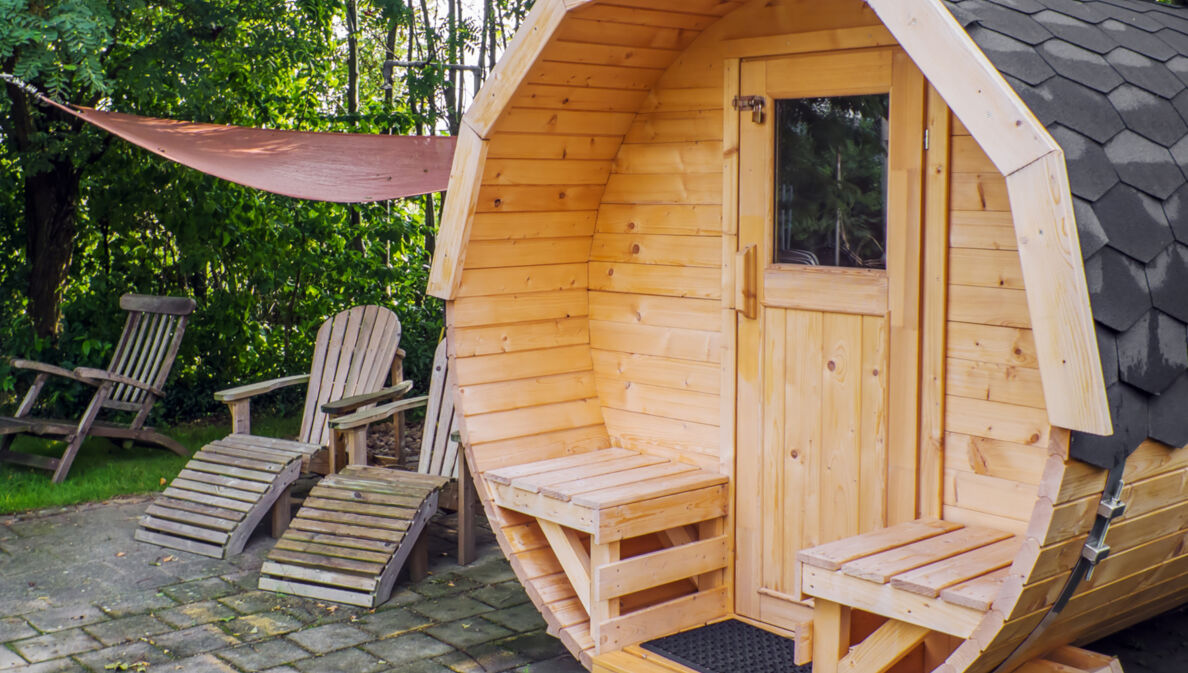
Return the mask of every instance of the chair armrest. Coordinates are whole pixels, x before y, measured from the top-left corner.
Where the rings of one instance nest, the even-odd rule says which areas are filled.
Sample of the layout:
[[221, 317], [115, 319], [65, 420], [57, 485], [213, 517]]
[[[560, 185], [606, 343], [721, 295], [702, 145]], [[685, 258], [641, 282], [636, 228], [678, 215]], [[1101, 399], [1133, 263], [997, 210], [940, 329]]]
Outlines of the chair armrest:
[[332, 429], [340, 431], [350, 430], [365, 426], [389, 418], [397, 413], [427, 405], [428, 396], [421, 396], [382, 405], [331, 419], [329, 423]]
[[10, 365], [15, 368], [28, 370], [61, 377], [66, 378], [93, 386], [99, 385], [98, 382], [84, 377], [77, 373], [57, 366], [35, 361], [14, 358], [10, 360]]
[[223, 390], [214, 393], [214, 400], [221, 402], [228, 403], [250, 398], [289, 386], [307, 383], [310, 377], [309, 373], [274, 379]]
[[320, 407], [322, 411], [332, 416], [347, 414], [367, 405], [397, 399], [401, 397], [412, 389], [413, 381], [403, 381], [396, 385], [373, 392], [349, 397], [325, 403]]
[[164, 391], [160, 389], [126, 376], [116, 374], [100, 369], [85, 367], [78, 367], [73, 371], [79, 376], [92, 381], [105, 381], [129, 386], [147, 391], [151, 393], [159, 398], [165, 395]]

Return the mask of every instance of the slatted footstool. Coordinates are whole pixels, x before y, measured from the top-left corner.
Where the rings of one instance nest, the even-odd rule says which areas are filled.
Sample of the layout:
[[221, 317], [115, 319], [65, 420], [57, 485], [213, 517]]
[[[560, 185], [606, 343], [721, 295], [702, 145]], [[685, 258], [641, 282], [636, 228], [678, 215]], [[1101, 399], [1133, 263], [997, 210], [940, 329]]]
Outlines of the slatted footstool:
[[[925, 518], [804, 550], [799, 553], [803, 592], [815, 598], [813, 644], [813, 673], [833, 673], [839, 670], [884, 671], [902, 658], [934, 631], [968, 639], [991, 605], [1022, 542], [1007, 532]], [[888, 621], [859, 644], [850, 649], [849, 612], [852, 608], [888, 617]]]
[[[374, 607], [389, 599], [399, 571], [411, 556], [422, 569], [426, 560], [423, 531], [438, 507], [439, 492], [450, 478], [389, 469], [352, 465], [335, 474], [327, 476], [312, 489], [295, 518], [262, 565], [258, 588], [365, 607]], [[424, 571], [414, 567], [414, 577]]]
[[[728, 494], [727, 478], [720, 474], [656, 456], [616, 447], [488, 471], [483, 475], [497, 506], [535, 517], [587, 615], [596, 653], [610, 651], [710, 621], [729, 612], [723, 571], [728, 565], [729, 544], [724, 528]], [[628, 613], [623, 599], [629, 595], [687, 580], [693, 591]], [[625, 558], [621, 545], [622, 541], [655, 533], [665, 547], [649, 553]]]
[[205, 446], [194, 456], [158, 499], [147, 510], [134, 537], [139, 541], [217, 558], [225, 558], [242, 552], [251, 534], [269, 511], [273, 511], [273, 535], [278, 537], [288, 524], [290, 507], [289, 493], [292, 485], [320, 446], [315, 444], [240, 434], [233, 434]]

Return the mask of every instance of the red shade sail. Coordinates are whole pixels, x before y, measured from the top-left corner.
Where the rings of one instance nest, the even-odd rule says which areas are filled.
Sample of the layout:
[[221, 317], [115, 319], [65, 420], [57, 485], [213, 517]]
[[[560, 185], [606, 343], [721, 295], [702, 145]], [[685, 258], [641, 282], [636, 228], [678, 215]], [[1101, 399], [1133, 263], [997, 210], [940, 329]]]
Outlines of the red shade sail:
[[440, 136], [407, 136], [337, 133], [322, 133], [251, 128], [176, 121], [63, 105], [46, 99], [49, 104], [158, 155], [216, 177], [261, 190], [302, 199], [347, 203], [374, 202], [446, 190], [456, 138]]

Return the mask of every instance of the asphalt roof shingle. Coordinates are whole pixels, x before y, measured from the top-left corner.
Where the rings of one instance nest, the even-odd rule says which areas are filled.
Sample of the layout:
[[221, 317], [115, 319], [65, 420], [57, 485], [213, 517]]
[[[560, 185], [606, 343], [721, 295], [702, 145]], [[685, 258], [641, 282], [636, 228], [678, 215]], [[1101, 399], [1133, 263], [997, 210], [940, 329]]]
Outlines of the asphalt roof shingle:
[[1115, 431], [1111, 438], [1073, 432], [1072, 456], [1106, 468], [1150, 437], [1176, 447], [1188, 445], [1188, 125], [1188, 8], [1162, 5], [1146, 0], [945, 0], [966, 29], [1065, 151], [1101, 360]]

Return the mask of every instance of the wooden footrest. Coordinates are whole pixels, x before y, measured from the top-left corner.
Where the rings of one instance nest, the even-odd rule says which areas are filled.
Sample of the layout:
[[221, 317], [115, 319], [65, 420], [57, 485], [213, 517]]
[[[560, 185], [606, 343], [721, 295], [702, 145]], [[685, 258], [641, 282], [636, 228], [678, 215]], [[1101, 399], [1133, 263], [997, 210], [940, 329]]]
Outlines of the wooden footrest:
[[797, 554], [801, 565], [803, 590], [806, 594], [956, 636], [968, 637], [991, 604], [1021, 543], [1009, 533], [986, 528], [934, 520], [918, 520], [803, 550]]
[[259, 588], [366, 607], [375, 607], [388, 599], [400, 570], [429, 520], [437, 510], [439, 491], [448, 482], [447, 478], [373, 467], [348, 466], [340, 473], [326, 477], [313, 489], [288, 529], [269, 554], [261, 569]]
[[164, 492], [147, 510], [134, 537], [139, 541], [223, 559], [241, 552], [255, 528], [296, 479], [309, 455], [318, 449], [317, 445], [245, 435], [231, 435], [205, 446], [192, 458]]
[[727, 478], [720, 474], [659, 457], [619, 448], [610, 448], [591, 452], [487, 471], [484, 476], [498, 505], [593, 535], [598, 543], [638, 536], [723, 516], [726, 510]]

